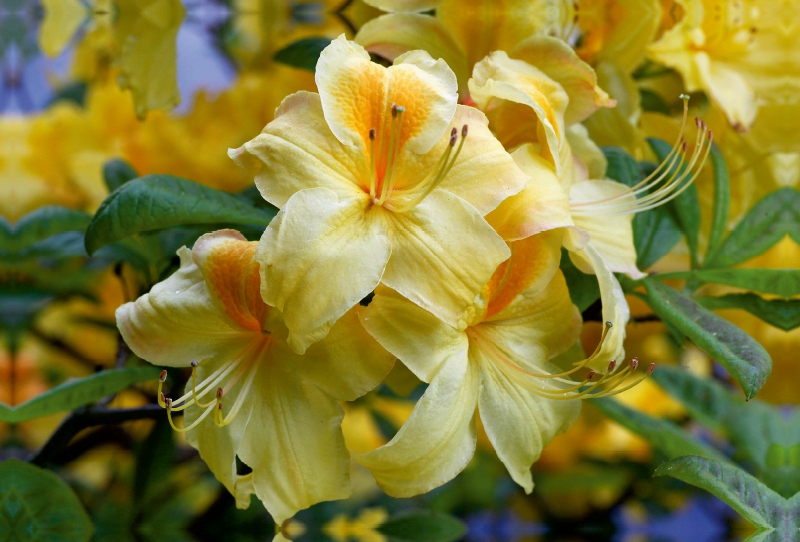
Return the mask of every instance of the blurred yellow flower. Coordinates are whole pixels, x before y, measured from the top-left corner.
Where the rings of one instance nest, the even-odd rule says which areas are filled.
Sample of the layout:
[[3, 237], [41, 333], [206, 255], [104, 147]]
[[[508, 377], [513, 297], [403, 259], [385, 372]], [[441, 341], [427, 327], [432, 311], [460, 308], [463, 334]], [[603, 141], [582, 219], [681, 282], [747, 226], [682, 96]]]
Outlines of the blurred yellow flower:
[[508, 196], [521, 190], [527, 179], [486, 126], [486, 118], [476, 109], [457, 105], [455, 76], [442, 60], [435, 61], [422, 50], [403, 55], [388, 69], [371, 62], [366, 50], [341, 36], [324, 50], [317, 65], [316, 78], [321, 94], [297, 93], [284, 100], [273, 121], [257, 137], [229, 154], [240, 166], [257, 168], [256, 183], [263, 197], [282, 210], [263, 234], [257, 259], [262, 265], [264, 301], [283, 311], [290, 332], [289, 343], [298, 353], [324, 336], [336, 320], [382, 282], [454, 326], [463, 322], [470, 304], [499, 263], [508, 258], [508, 247], [482, 217]]
[[[336, 400], [353, 400], [376, 386], [387, 374], [394, 360], [361, 328], [354, 310], [342, 317], [326, 338], [310, 348], [304, 357], [293, 353], [285, 343], [287, 332], [279, 311], [266, 305], [260, 297], [259, 265], [253, 260], [257, 243], [246, 241], [238, 232], [223, 230], [200, 237], [192, 250], [180, 249], [181, 268], [134, 303], [125, 304], [117, 310], [117, 323], [124, 339], [134, 353], [155, 364], [173, 367], [192, 367], [192, 380], [187, 392], [175, 401], [160, 396], [159, 401], [167, 409], [171, 424], [174, 411], [183, 411], [188, 441], [197, 448], [215, 476], [236, 496], [238, 506], [248, 507], [251, 493], [255, 493], [279, 525], [300, 510], [321, 501], [348, 497], [349, 493], [349, 457], [340, 428], [343, 412]], [[236, 456], [253, 469], [249, 475], [237, 475]]]
[[347, 542], [352, 540], [356, 542], [386, 542], [387, 538], [375, 529], [388, 519], [388, 514], [383, 508], [368, 508], [360, 511], [358, 516], [352, 519], [342, 514], [338, 515], [323, 526], [323, 532], [337, 542]]

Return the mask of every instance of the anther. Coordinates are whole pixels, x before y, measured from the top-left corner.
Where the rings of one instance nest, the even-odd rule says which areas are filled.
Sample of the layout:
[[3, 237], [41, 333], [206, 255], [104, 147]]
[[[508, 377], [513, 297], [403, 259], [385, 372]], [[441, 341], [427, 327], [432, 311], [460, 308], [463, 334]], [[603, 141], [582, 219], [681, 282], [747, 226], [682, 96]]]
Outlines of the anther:
[[159, 381], [162, 383], [164, 383], [167, 377], [167, 372], [166, 370], [162, 370], [159, 376]]
[[165, 403], [167, 410], [171, 410], [172, 406], [172, 399], [170, 398], [166, 398], [165, 401]]
[[160, 399], [161, 404], [162, 403], [166, 403], [166, 398], [164, 393], [162, 392], [161, 391], [159, 395]]
[[457, 141], [458, 138], [457, 133], [451, 135], [449, 142], [450, 147], [454, 147]]
[[462, 138], [466, 138], [468, 134], [468, 125], [464, 124], [462, 128]]
[[607, 371], [608, 373], [612, 373], [616, 368], [617, 363], [616, 360], [613, 360], [609, 363]]
[[713, 133], [709, 128], [708, 133], [709, 142], [713, 141]]
[[373, 128], [372, 127], [369, 131], [369, 139], [372, 141], [374, 141], [376, 137], [376, 130]]
[[195, 367], [199, 366], [198, 365], [197, 361], [192, 361], [191, 363], [191, 367], [195, 368]]
[[587, 380], [592, 380], [596, 374], [597, 373], [593, 370], [587, 374]]
[[216, 397], [218, 400], [222, 398], [224, 393], [224, 391], [222, 387], [217, 388]]
[[605, 321], [605, 325], [609, 328], [611, 328], [613, 327], [613, 323], [611, 321], [607, 321], [606, 323]]
[[451, 138], [457, 135], [458, 131], [456, 127], [453, 127], [451, 130], [450, 138], [451, 136]]
[[648, 376], [652, 374], [655, 369], [656, 364], [655, 363], [651, 363], [648, 368], [646, 372], [647, 377]]
[[638, 369], [639, 361], [637, 357], [635, 357], [630, 361], [630, 365], [631, 371], [635, 371]]
[[398, 107], [396, 104], [392, 104], [391, 108], [392, 116], [395, 117], [397, 116], [398, 111]]
[[687, 101], [690, 99], [690, 96], [687, 94], [682, 94], [678, 97], [682, 100]]

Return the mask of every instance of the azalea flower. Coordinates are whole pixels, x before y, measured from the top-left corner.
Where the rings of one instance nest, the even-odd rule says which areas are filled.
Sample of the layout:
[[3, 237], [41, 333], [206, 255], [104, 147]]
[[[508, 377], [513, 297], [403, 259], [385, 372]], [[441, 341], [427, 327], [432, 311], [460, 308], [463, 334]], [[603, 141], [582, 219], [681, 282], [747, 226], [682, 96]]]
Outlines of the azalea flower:
[[[423, 381], [430, 384], [406, 423], [387, 445], [355, 457], [358, 462], [371, 470], [379, 485], [391, 496], [406, 497], [428, 491], [454, 478], [469, 462], [476, 447], [476, 409], [488, 437], [512, 478], [530, 494], [533, 484], [530, 468], [548, 442], [572, 423], [580, 410], [577, 398], [609, 394], [637, 366], [637, 361], [616, 374], [595, 379], [596, 372], [589, 372], [581, 382], [568, 379], [586, 367], [585, 361], [562, 373], [547, 361], [570, 348], [577, 340], [581, 327], [581, 316], [571, 301], [559, 264], [562, 231], [552, 231], [512, 243], [512, 256], [492, 276], [471, 308], [469, 325], [464, 329], [454, 329], [389, 288], [380, 286], [369, 306], [358, 310], [365, 329]], [[614, 374], [616, 364], [606, 372]]]
[[300, 92], [285, 99], [272, 122], [254, 139], [229, 154], [241, 166], [259, 168], [255, 181], [264, 199], [282, 209], [264, 233], [256, 258], [261, 265], [263, 298], [284, 313], [291, 347], [299, 353], [324, 336], [336, 320], [382, 282], [452, 326], [465, 325], [466, 310], [499, 264], [509, 256], [508, 247], [482, 217], [511, 195], [520, 191], [528, 180], [488, 129], [486, 117], [474, 108], [458, 106], [455, 75], [442, 60], [433, 60], [425, 51], [414, 51], [402, 56], [388, 69], [371, 62], [366, 50], [341, 36], [322, 52], [315, 73], [320, 94]]
[[[523, 61], [512, 59], [502, 52], [493, 53], [479, 63], [469, 84], [475, 104], [487, 113], [491, 126], [508, 145], [521, 145], [513, 154], [516, 162], [532, 179], [523, 191], [503, 202], [487, 219], [507, 241], [535, 234], [546, 228], [566, 227], [565, 244], [575, 265], [584, 272], [597, 274], [603, 303], [603, 320], [612, 324], [607, 340], [590, 365], [600, 372], [609, 359], [621, 359], [624, 355], [623, 344], [629, 312], [624, 296], [613, 272], [623, 272], [636, 279], [644, 275], [636, 266], [637, 256], [633, 241], [632, 220], [634, 214], [671, 201], [690, 186], [703, 166], [710, 150], [711, 133], [702, 121], [696, 120], [698, 133], [691, 157], [686, 161], [687, 146], [681, 137], [666, 159], [652, 174], [632, 188], [605, 178], [605, 159], [580, 126], [568, 127], [567, 114], [572, 95], [578, 96], [576, 101], [591, 112], [591, 103], [579, 94], [597, 86], [592, 70], [570, 51], [573, 61], [560, 70], [549, 69], [551, 75]], [[688, 107], [685, 103], [682, 134], [687, 123]], [[573, 148], [586, 158], [582, 163], [573, 152]], [[516, 124], [505, 119], [528, 119]]]
[[[296, 355], [286, 344], [287, 331], [280, 311], [265, 304], [260, 295], [259, 265], [253, 260], [258, 243], [246, 241], [237, 231], [223, 230], [201, 236], [192, 250], [180, 249], [181, 269], [133, 303], [126, 303], [117, 310], [117, 323], [124, 339], [136, 355], [159, 366], [192, 368], [192, 377], [185, 394], [173, 400], [161, 394], [159, 402], [165, 407], [175, 430], [186, 432], [189, 443], [197, 449], [215, 475], [235, 497], [239, 506], [248, 506], [251, 492], [256, 494], [278, 524], [306, 507], [321, 501], [348, 497], [349, 491], [349, 457], [340, 427], [343, 412], [336, 400], [353, 400], [376, 386], [390, 370], [393, 361], [363, 329], [354, 310], [344, 315], [331, 330], [327, 337], [309, 349], [304, 356]], [[248, 475], [237, 475], [236, 456], [253, 470]], [[175, 425], [173, 413], [183, 410], [185, 427]]]

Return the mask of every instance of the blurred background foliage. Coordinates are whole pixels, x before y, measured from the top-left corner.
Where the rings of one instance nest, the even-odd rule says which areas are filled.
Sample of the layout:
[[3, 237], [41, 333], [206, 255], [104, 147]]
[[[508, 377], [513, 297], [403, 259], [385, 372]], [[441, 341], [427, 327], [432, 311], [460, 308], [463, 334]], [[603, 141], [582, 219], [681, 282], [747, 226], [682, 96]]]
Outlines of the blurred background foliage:
[[[140, 295], [176, 268], [175, 250], [228, 220], [254, 240], [275, 212], [252, 188], [252, 174], [234, 165], [225, 153], [261, 131], [284, 96], [298, 90], [314, 90], [313, 68], [320, 49], [342, 32], [350, 38], [381, 12], [357, 0], [1, 0], [0, 9], [2, 84], [0, 91], [0, 402], [0, 540], [15, 540], [23, 530], [34, 540], [270, 540], [275, 528], [261, 505], [241, 511], [182, 436], [172, 432], [155, 400], [157, 371], [129, 354], [114, 325], [114, 309]], [[299, 540], [372, 541], [397, 540], [626, 540], [712, 541], [744, 539], [752, 530], [736, 511], [703, 490], [653, 473], [662, 462], [690, 484], [676, 458], [688, 455], [734, 460], [786, 499], [797, 493], [800, 468], [796, 351], [800, 343], [800, 280], [783, 274], [785, 287], [777, 290], [762, 270], [796, 269], [800, 263], [800, 134], [790, 123], [797, 105], [767, 103], [746, 133], [729, 121], [720, 105], [697, 89], [692, 89], [692, 109], [713, 129], [719, 150], [682, 202], [638, 215], [634, 226], [640, 268], [665, 274], [665, 282], [755, 338], [772, 360], [772, 371], [755, 400], [746, 403], [731, 374], [737, 372], [685, 338], [691, 333], [650, 305], [660, 291], [656, 281], [624, 284], [633, 313], [625, 349], [633, 355], [668, 368], [612, 401], [587, 402], [578, 421], [546, 449], [534, 467], [535, 491], [529, 497], [511, 481], [483, 434], [473, 463], [450, 484], [414, 499], [393, 499], [380, 492], [368, 472], [353, 465], [354, 496], [345, 501], [319, 504], [304, 512], [285, 530]], [[646, 46], [683, 21], [683, 2], [576, 1], [567, 3], [583, 15], [564, 31], [619, 106], [599, 111], [584, 124], [603, 148], [610, 178], [633, 185], [659, 160], [659, 142], [647, 138], [677, 139], [683, 74], [646, 53]], [[93, 215], [108, 194], [141, 175], [175, 175], [195, 183], [175, 186], [214, 203], [205, 216], [161, 217], [116, 229]], [[351, 451], [366, 451], [388, 441], [408, 416], [425, 387], [399, 366], [382, 387], [345, 407], [344, 434]], [[584, 312], [583, 346], [591, 351], [601, 332], [597, 285], [563, 260], [573, 299]], [[171, 369], [167, 385], [179, 390], [189, 375]], [[758, 270], [754, 274], [712, 275], [718, 269]], [[59, 506], [30, 507], [38, 497]]]

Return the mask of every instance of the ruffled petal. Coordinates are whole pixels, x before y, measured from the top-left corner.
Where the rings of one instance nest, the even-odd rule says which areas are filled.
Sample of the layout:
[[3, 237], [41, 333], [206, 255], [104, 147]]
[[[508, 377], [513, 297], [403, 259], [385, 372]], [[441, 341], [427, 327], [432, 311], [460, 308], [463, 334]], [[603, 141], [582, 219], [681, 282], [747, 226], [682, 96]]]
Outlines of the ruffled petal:
[[565, 142], [565, 126], [564, 115], [569, 102], [569, 97], [562, 87], [538, 68], [520, 60], [512, 59], [503, 51], [495, 51], [475, 65], [469, 85], [471, 97], [479, 107], [486, 112], [498, 137], [508, 149], [534, 140], [542, 146], [541, 153], [555, 165], [557, 175], [561, 173], [561, 149]]
[[515, 162], [531, 179], [521, 192], [504, 200], [495, 210], [486, 215], [486, 220], [493, 226], [500, 236], [509, 241], [521, 239], [545, 231], [557, 228], [575, 228], [570, 213], [568, 200], [551, 166], [536, 151], [532, 145], [528, 144], [516, 150], [512, 155]]
[[385, 233], [385, 225], [379, 214], [382, 210], [371, 206], [367, 194], [363, 198], [340, 200], [330, 189], [316, 188], [301, 191], [295, 194], [273, 220], [262, 236], [256, 256], [261, 267], [262, 295], [267, 304], [278, 308], [283, 314], [289, 333], [287, 342], [294, 351], [301, 354], [313, 343], [323, 338], [338, 319], [374, 289], [380, 280], [391, 252], [390, 242]]
[[386, 213], [392, 230], [392, 255], [386, 267], [382, 282], [452, 326], [464, 325], [465, 313], [499, 264], [510, 256], [509, 249], [476, 209], [463, 200], [443, 190], [435, 190], [421, 203], [406, 213]]
[[274, 120], [267, 125], [259, 135], [239, 148], [227, 151], [229, 155], [239, 166], [255, 170], [255, 182], [261, 194], [267, 201], [280, 208], [284, 206], [290, 197], [300, 190], [324, 186], [343, 197], [352, 197], [353, 192], [362, 192], [369, 184], [368, 158], [363, 148], [353, 148], [342, 144], [331, 131], [324, 117], [319, 95], [304, 91], [300, 91], [285, 98], [276, 112]]
[[533, 486], [531, 466], [539, 457], [542, 451], [556, 435], [566, 430], [575, 420], [580, 411], [580, 401], [556, 401], [543, 398], [527, 392], [491, 363], [485, 360], [481, 365], [482, 385], [479, 397], [479, 415], [484, 428], [499, 458], [507, 468], [513, 480], [525, 489], [526, 493], [531, 493]]
[[343, 144], [369, 150], [369, 132], [374, 128], [378, 135], [377, 143], [390, 132], [392, 103], [404, 107], [402, 135], [399, 144], [401, 149], [420, 154], [429, 151], [442, 135], [453, 117], [457, 100], [457, 82], [454, 74], [443, 60], [434, 60], [425, 51], [412, 51], [396, 59], [395, 64], [388, 69], [370, 61], [369, 54], [361, 45], [349, 41], [342, 35], [324, 49], [317, 64], [316, 79], [326, 120], [331, 130]]
[[422, 381], [430, 382], [442, 364], [456, 352], [465, 350], [467, 338], [463, 333], [448, 325], [434, 315], [408, 300], [394, 290], [381, 285], [375, 291], [375, 295], [368, 307], [358, 307], [358, 313], [364, 327], [382, 346], [399, 359]]
[[477, 367], [469, 361], [466, 349], [453, 353], [442, 366], [415, 407], [409, 419], [389, 443], [379, 448], [356, 457], [356, 461], [369, 469], [382, 489], [390, 495], [397, 497], [408, 497], [429, 491], [444, 484], [453, 478], [466, 467], [474, 453], [476, 442], [476, 430], [474, 420], [480, 385], [480, 377]]
[[326, 393], [337, 400], [352, 401], [370, 391], [380, 384], [390, 371], [394, 363], [394, 357], [381, 346], [364, 328], [360, 323], [356, 308], [352, 308], [335, 323], [326, 337], [310, 346], [303, 356], [299, 356], [283, 345], [274, 346], [281, 352], [275, 356], [279, 357], [286, 371], [294, 373], [311, 382]]
[[299, 511], [319, 502], [347, 498], [351, 492], [349, 479], [350, 461], [340, 427], [344, 412], [337, 402], [309, 383], [304, 382], [269, 364], [262, 365], [251, 390], [254, 413], [248, 421], [238, 454], [242, 461], [252, 469], [252, 484], [256, 494], [278, 525]]
[[116, 310], [117, 325], [126, 343], [136, 355], [156, 365], [178, 367], [187, 367], [193, 361], [226, 356], [240, 349], [242, 341], [248, 339], [250, 333], [241, 327], [219, 308], [208, 288], [201, 272], [192, 259], [192, 253], [184, 247], [178, 251], [181, 262], [179, 270], [165, 280], [155, 285], [148, 294], [142, 296], [134, 302], [126, 303]]
[[[573, 207], [573, 209], [586, 209], [585, 213], [572, 213], [575, 225], [588, 232], [593, 246], [603, 258], [609, 269], [613, 272], [624, 273], [636, 279], [645, 276], [636, 266], [637, 255], [634, 244], [632, 225], [633, 215], [618, 215], [592, 214], [592, 205], [582, 207]], [[611, 180], [588, 180], [572, 184], [570, 191], [570, 201], [572, 205], [583, 202], [602, 201], [623, 194], [630, 189], [625, 185]], [[578, 268], [587, 273], [593, 272], [590, 264], [578, 258], [572, 259]], [[623, 196], [616, 201], [622, 203], [629, 198]], [[634, 195], [628, 197], [633, 200]]]
[[370, 20], [360, 28], [354, 40], [370, 52], [392, 61], [399, 56], [409, 51], [419, 49], [425, 50], [434, 58], [442, 58], [456, 75], [459, 89], [466, 92], [470, 68], [462, 50], [448, 29], [437, 18], [415, 13], [393, 13]]
[[616, 103], [597, 84], [597, 77], [593, 69], [578, 57], [574, 50], [565, 41], [549, 36], [531, 36], [515, 47], [509, 54], [514, 58], [524, 61], [540, 70], [550, 78], [560, 84], [569, 97], [569, 101], [564, 113], [564, 122], [569, 125], [581, 122], [600, 107], [613, 107]]

